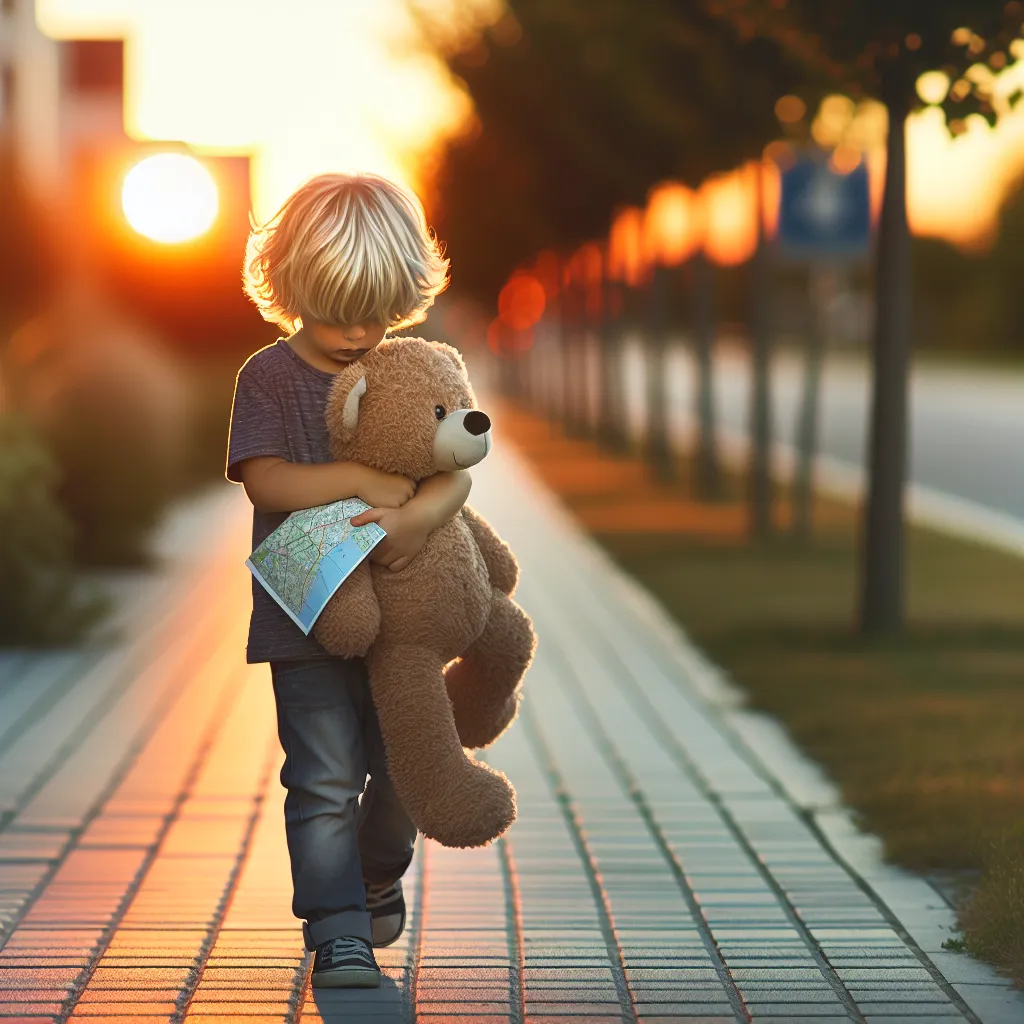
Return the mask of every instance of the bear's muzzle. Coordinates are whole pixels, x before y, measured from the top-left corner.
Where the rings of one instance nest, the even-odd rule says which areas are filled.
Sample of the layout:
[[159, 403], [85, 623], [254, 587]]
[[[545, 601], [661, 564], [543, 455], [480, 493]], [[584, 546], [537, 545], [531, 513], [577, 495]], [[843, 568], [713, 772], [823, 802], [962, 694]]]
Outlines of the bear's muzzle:
[[491, 422], [488, 416], [479, 410], [464, 409], [451, 412], [439, 423], [435, 437], [434, 450], [435, 467], [437, 471], [454, 471], [477, 465], [487, 454], [491, 447]]

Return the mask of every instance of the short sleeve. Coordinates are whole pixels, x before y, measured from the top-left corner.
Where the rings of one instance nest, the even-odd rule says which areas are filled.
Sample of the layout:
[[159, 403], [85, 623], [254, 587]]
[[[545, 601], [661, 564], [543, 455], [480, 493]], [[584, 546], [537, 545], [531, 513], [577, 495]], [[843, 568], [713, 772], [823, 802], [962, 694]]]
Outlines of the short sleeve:
[[247, 459], [260, 456], [276, 456], [287, 460], [290, 454], [288, 446], [282, 406], [278, 398], [265, 387], [247, 363], [238, 374], [232, 405], [229, 433], [226, 475], [229, 481], [240, 483], [239, 464]]

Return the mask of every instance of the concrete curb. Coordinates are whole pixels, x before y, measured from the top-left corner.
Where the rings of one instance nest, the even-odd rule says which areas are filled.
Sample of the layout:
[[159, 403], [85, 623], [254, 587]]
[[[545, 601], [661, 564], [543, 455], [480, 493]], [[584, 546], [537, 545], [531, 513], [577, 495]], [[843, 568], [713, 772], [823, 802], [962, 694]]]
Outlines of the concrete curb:
[[[906, 511], [908, 519], [914, 524], [1024, 558], [1024, 521], [968, 500], [910, 482], [907, 487]], [[815, 488], [826, 495], [853, 502], [863, 499], [866, 486], [865, 470], [857, 465], [829, 456], [817, 455], [813, 461]], [[731, 468], [740, 469], [745, 462], [750, 442], [737, 434], [726, 432], [721, 435], [722, 453]], [[789, 444], [775, 443], [773, 447], [774, 473], [779, 480], [789, 481], [793, 476], [797, 460], [797, 450]]]

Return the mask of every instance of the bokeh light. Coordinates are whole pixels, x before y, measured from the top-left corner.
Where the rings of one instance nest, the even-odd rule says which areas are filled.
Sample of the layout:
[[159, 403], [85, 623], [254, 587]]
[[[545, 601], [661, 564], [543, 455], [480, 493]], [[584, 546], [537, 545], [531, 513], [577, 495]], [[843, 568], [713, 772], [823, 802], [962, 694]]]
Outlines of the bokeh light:
[[855, 147], [840, 144], [832, 153], [829, 160], [829, 166], [836, 174], [845, 175], [851, 173], [861, 164], [863, 157], [862, 153]]
[[942, 103], [948, 93], [951, 84], [948, 75], [942, 71], [937, 70], [924, 73], [918, 79], [916, 85], [917, 92], [922, 101], [928, 104], [935, 105]]
[[797, 96], [787, 95], [780, 98], [775, 105], [775, 112], [779, 121], [784, 124], [794, 124], [802, 120], [807, 111], [806, 103]]
[[695, 193], [680, 182], [662, 182], [650, 191], [644, 217], [644, 247], [647, 261], [670, 266], [683, 263], [701, 244], [702, 227], [700, 220], [700, 210]]
[[198, 237], [207, 231], [215, 219], [218, 208], [217, 187], [211, 175], [200, 162], [184, 154], [166, 153], [148, 157], [136, 164], [126, 175], [122, 190], [122, 207], [129, 224], [139, 233], [153, 240], [164, 243], [178, 243]]
[[613, 219], [609, 236], [608, 267], [608, 274], [610, 278], [635, 286], [641, 282], [645, 273], [643, 234], [644, 213], [640, 208], [630, 206], [620, 209]]
[[705, 182], [700, 191], [706, 219], [704, 249], [709, 259], [718, 264], [728, 266], [743, 263], [752, 257], [757, 245], [757, 172], [749, 165], [729, 173], [712, 177]]
[[857, 112], [856, 106], [849, 97], [841, 95], [831, 95], [824, 98], [811, 125], [811, 134], [815, 141], [824, 148], [831, 148], [842, 144], [846, 139]]
[[523, 331], [533, 326], [543, 314], [546, 304], [545, 288], [537, 278], [529, 274], [520, 273], [515, 275], [508, 281], [499, 294], [498, 307], [501, 322], [516, 331]]

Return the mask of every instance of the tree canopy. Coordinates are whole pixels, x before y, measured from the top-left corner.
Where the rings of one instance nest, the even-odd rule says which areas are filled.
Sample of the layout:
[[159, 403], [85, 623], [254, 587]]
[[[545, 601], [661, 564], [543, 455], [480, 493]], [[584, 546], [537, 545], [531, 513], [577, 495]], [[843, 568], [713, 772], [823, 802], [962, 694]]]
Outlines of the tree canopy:
[[696, 184], [712, 172], [729, 169], [756, 154], [780, 132], [773, 105], [780, 94], [800, 83], [799, 65], [769, 38], [741, 37], [730, 23], [699, 7], [663, 0], [632, 4], [616, 0], [508, 0], [508, 14], [470, 48], [447, 54], [452, 68], [466, 84], [478, 114], [477, 129], [448, 147], [437, 174], [434, 221], [458, 264], [460, 285], [490, 299], [512, 268], [545, 247], [566, 248], [605, 234], [613, 211], [622, 204], [642, 203], [651, 184], [669, 177]]
[[800, 62], [808, 88], [831, 87], [854, 95], [870, 95], [888, 102], [898, 99], [910, 108], [919, 102], [914, 89], [918, 77], [928, 71], [945, 71], [952, 85], [944, 101], [953, 125], [975, 112], [991, 120], [998, 114], [999, 101], [992, 93], [992, 77], [1020, 54], [1014, 52], [1024, 18], [1024, 4], [1016, 0], [845, 0], [824, 3], [819, 0], [705, 0], [704, 10], [721, 24], [730, 26], [741, 39], [769, 40], [791, 59]]
[[1023, 4], [1015, 0], [848, 0], [824, 3], [820, 0], [704, 0], [706, 12], [745, 39], [763, 39], [803, 67], [808, 85], [876, 96], [889, 111], [884, 197], [876, 241], [874, 369], [868, 448], [868, 476], [862, 548], [860, 622], [865, 631], [897, 630], [905, 617], [905, 554], [903, 508], [906, 477], [908, 370], [910, 355], [911, 287], [909, 231], [906, 210], [906, 117], [920, 101], [916, 87], [923, 72], [944, 70], [950, 86], [944, 100], [955, 125], [974, 112], [991, 120], [1018, 97], [996, 95], [994, 75], [1020, 53]]

